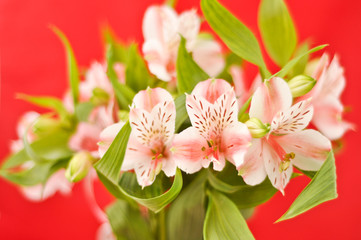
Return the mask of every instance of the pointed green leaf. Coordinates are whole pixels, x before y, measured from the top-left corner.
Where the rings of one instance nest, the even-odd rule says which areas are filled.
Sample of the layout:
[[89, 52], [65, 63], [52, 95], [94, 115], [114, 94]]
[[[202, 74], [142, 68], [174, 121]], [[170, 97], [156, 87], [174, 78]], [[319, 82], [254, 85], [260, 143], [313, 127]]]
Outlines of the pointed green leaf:
[[94, 164], [95, 169], [99, 172], [105, 177], [115, 184], [117, 183], [120, 176], [120, 172], [123, 161], [127, 146], [128, 140], [130, 135], [131, 129], [129, 122], [127, 122], [118, 133], [108, 150], [100, 160]]
[[[305, 73], [305, 69], [309, 58], [309, 55], [307, 54], [298, 61], [294, 66], [292, 70], [292, 76], [296, 76]], [[307, 42], [305, 42], [298, 47], [295, 52], [295, 56], [303, 55], [305, 53], [309, 50], [309, 43]]]
[[133, 44], [129, 47], [128, 52], [128, 56], [126, 62], [126, 69], [125, 73], [126, 77], [126, 85], [136, 92], [146, 89], [149, 85], [151, 81], [151, 77], [148, 71], [147, 67], [143, 58], [140, 54], [138, 50], [138, 46], [135, 44]]
[[136, 240], [142, 239], [147, 240], [154, 239], [150, 230], [149, 224], [142, 216], [139, 210], [130, 205], [126, 201], [118, 200], [106, 208], [106, 212], [113, 231], [116, 236], [121, 239]]
[[145, 206], [154, 212], [157, 213], [170, 203], [177, 197], [181, 190], [183, 184], [181, 170], [177, 169], [174, 179], [173, 183], [169, 189], [169, 184], [165, 185], [167, 181], [166, 177], [159, 174], [156, 178], [155, 182], [151, 186], [145, 187], [143, 190], [138, 183], [135, 174], [127, 172], [123, 173], [121, 178], [119, 182], [120, 188], [124, 194], [134, 200], [140, 204]]
[[267, 51], [273, 60], [280, 66], [284, 66], [290, 58], [294, 51], [297, 44], [297, 37], [295, 27], [286, 5], [283, 0], [262, 0], [260, 5], [259, 12], [259, 26], [262, 37]]
[[77, 63], [71, 46], [68, 40], [62, 31], [57, 28], [58, 27], [52, 26], [51, 25], [51, 30], [57, 35], [63, 44], [64, 45], [67, 57], [68, 71], [68, 76], [70, 83], [71, 91], [74, 105], [78, 104], [79, 94], [79, 73]]
[[270, 78], [275, 77], [280, 77], [282, 78], [286, 76], [299, 61], [303, 59], [303, 57], [320, 50], [328, 46], [328, 44], [324, 44], [311, 49], [304, 53], [297, 56], [287, 63], [281, 70], [270, 77]]
[[186, 45], [186, 40], [181, 36], [181, 41], [179, 47], [176, 66], [177, 70], [177, 86], [179, 93], [190, 93], [198, 82], [209, 79], [209, 77], [195, 62], [192, 58], [191, 54], [187, 52]]
[[203, 229], [203, 225], [205, 213], [204, 204], [204, 199], [205, 195], [204, 190], [206, 180], [206, 176], [205, 172], [201, 172], [180, 194], [177, 198], [171, 205], [167, 214], [168, 239], [177, 240], [197, 240], [202, 239]]
[[266, 78], [270, 75], [264, 62], [259, 44], [256, 38], [252, 32], [241, 22], [234, 16], [216, 0], [201, 0], [201, 5], [202, 11], [207, 21], [213, 29], [229, 48], [233, 52], [245, 60], [250, 62], [260, 67], [262, 73]]
[[323, 164], [321, 168], [316, 174], [311, 181], [296, 199], [287, 211], [277, 222], [292, 218], [307, 211], [308, 210], [324, 202], [337, 198], [336, 175], [336, 171], [334, 155], [331, 151], [326, 160]]
[[[31, 147], [34, 152], [43, 159], [50, 161], [54, 161], [72, 156], [73, 152], [69, 149], [68, 144], [70, 133], [63, 131], [57, 131], [52, 134], [37, 140], [30, 144]], [[19, 166], [24, 163], [33, 159], [27, 154], [26, 149], [24, 149], [10, 156], [6, 159], [1, 167], [4, 170], [13, 168]]]
[[60, 116], [64, 116], [68, 115], [68, 113], [63, 104], [61, 100], [58, 99], [53, 97], [37, 96], [32, 96], [24, 94], [18, 94], [17, 97], [33, 104], [37, 106], [38, 106], [50, 109], [56, 111]]
[[182, 94], [175, 99], [176, 113], [175, 131], [178, 131], [182, 124], [189, 118], [187, 112], [185, 104], [185, 100], [186, 98], [185, 94]]
[[[257, 206], [269, 200], [277, 191], [270, 182], [268, 178], [267, 178], [261, 183], [255, 186], [251, 186], [246, 184], [241, 176], [238, 176], [238, 172], [234, 166], [230, 164], [227, 164], [224, 170], [216, 175], [217, 179], [222, 182], [231, 186], [230, 189], [239, 187], [239, 191], [232, 191], [225, 195], [230, 199], [236, 204], [239, 209], [243, 209], [252, 208]], [[212, 188], [214, 186], [211, 184]]]
[[87, 122], [90, 114], [94, 107], [94, 105], [90, 102], [81, 102], [83, 103], [79, 103], [75, 108], [75, 114], [78, 120], [83, 122]]
[[235, 204], [229, 199], [224, 195], [215, 191], [208, 192], [209, 200], [207, 211], [205, 219], [203, 232], [204, 232], [204, 240], [243, 239], [254, 239], [254, 238], [248, 227], [246, 222]]
[[235, 185], [237, 186], [231, 185], [222, 181], [216, 177], [215, 177], [211, 171], [208, 171], [208, 180], [211, 186], [215, 189], [221, 192], [226, 193], [232, 193], [236, 192], [240, 190], [245, 186], [242, 185]]

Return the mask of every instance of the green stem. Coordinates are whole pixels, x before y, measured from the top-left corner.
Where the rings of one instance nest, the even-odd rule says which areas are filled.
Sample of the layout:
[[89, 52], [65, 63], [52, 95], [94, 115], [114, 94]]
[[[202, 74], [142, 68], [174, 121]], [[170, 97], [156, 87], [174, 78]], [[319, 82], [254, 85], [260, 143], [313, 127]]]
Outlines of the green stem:
[[158, 239], [161, 240], [165, 240], [167, 239], [166, 224], [165, 215], [165, 211], [164, 209], [157, 214], [158, 222]]

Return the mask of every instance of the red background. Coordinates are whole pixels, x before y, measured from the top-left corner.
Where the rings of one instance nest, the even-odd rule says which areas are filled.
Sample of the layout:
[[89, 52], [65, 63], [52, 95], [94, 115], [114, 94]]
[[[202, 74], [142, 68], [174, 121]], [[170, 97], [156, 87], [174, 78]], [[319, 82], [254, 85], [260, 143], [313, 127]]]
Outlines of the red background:
[[[87, 66], [95, 59], [102, 60], [103, 50], [99, 30], [101, 23], [108, 22], [121, 39], [142, 41], [141, 24], [143, 13], [150, 4], [161, 1], [140, 0], [126, 1], [95, 0], [91, 1], [77, 0], [0, 0], [0, 6], [1, 125], [0, 156], [2, 160], [8, 153], [9, 139], [16, 139], [15, 128], [16, 122], [22, 113], [35, 107], [14, 98], [16, 93], [53, 95], [61, 97], [67, 86], [65, 58], [63, 48], [57, 38], [47, 27], [49, 23], [55, 24], [66, 33], [72, 45], [80, 65]], [[286, 197], [278, 194], [270, 201], [258, 208], [255, 215], [248, 223], [256, 239], [361, 239], [361, 233], [361, 197], [359, 136], [353, 131], [345, 136], [345, 147], [342, 153], [337, 156], [338, 191], [339, 199], [324, 204], [294, 219], [276, 224], [272, 223], [282, 215], [307, 182], [306, 177], [293, 180], [286, 189]], [[287, 0], [288, 4], [297, 25], [300, 39], [305, 40], [309, 35], [316, 44], [330, 43], [327, 52], [340, 54], [342, 64], [346, 69], [347, 87], [343, 95], [343, 100], [346, 105], [352, 106], [352, 111], [345, 117], [358, 125], [361, 121], [360, 86], [361, 67], [359, 65], [361, 34], [361, 1], [347, 0]], [[0, 178], [0, 239], [93, 239], [99, 224], [87, 207], [82, 189], [77, 185], [70, 197], [56, 196], [41, 203], [33, 203], [25, 200], [14, 186]], [[257, 32], [257, 10], [259, 1], [243, 1], [221, 0], [230, 9], [255, 32]], [[176, 9], [180, 11], [194, 7], [199, 9], [199, 0], [180, 0]], [[106, 203], [110, 198], [104, 195], [99, 201]]]

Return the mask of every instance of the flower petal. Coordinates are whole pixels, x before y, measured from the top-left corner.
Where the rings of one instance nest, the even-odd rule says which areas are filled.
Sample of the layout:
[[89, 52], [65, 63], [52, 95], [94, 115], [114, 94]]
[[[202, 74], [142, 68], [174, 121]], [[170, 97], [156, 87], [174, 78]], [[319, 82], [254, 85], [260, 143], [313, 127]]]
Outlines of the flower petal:
[[99, 146], [98, 150], [100, 158], [101, 157], [103, 157], [105, 153], [108, 149], [118, 133], [120, 131], [124, 124], [124, 122], [118, 122], [120, 123], [113, 124], [107, 127], [100, 133], [98, 145]]
[[194, 47], [192, 50], [193, 55], [192, 55], [194, 60], [209, 76], [214, 77], [215, 77], [221, 73], [225, 66], [225, 61], [223, 57], [222, 52], [221, 45], [217, 42], [213, 40], [203, 39], [197, 39]]
[[200, 20], [195, 9], [185, 11], [181, 14], [180, 15], [178, 19], [178, 33], [182, 35], [187, 41], [187, 45], [192, 45], [196, 39], [200, 28]]
[[225, 154], [226, 159], [231, 162], [238, 168], [244, 161], [244, 156], [250, 144], [252, 138], [246, 125], [238, 121], [225, 128], [222, 134], [222, 149]]
[[313, 108], [311, 104], [311, 98], [297, 103], [287, 110], [285, 111], [278, 112], [272, 121], [270, 133], [279, 134], [289, 134], [294, 132], [298, 132], [302, 130], [307, 127], [312, 118], [313, 114]]
[[69, 143], [69, 147], [74, 150], [77, 151], [85, 150], [93, 153], [98, 151], [98, 147], [97, 142], [99, 141], [99, 137], [101, 132], [101, 130], [98, 126], [91, 124], [82, 122], [78, 124], [77, 129], [73, 136], [70, 138]]
[[226, 81], [222, 79], [208, 79], [208, 80], [200, 82], [196, 85], [192, 92], [192, 95], [200, 96], [207, 100], [208, 102], [212, 104], [223, 94], [232, 89], [231, 85]]
[[273, 186], [279, 190], [280, 190], [283, 195], [284, 195], [284, 190], [290, 179], [293, 171], [293, 168], [291, 162], [290, 165], [286, 168], [288, 169], [282, 170], [280, 168], [281, 160], [279, 156], [269, 143], [267, 141], [263, 141], [263, 158], [265, 166], [265, 169], [270, 180]]
[[142, 27], [143, 35], [145, 40], [151, 39], [155, 39], [163, 43], [170, 36], [176, 34], [176, 29], [175, 31], [177, 25], [178, 17], [176, 13], [173, 9], [169, 7], [164, 5], [165, 6], [152, 6], [147, 9], [144, 15]]
[[151, 124], [150, 131], [152, 133], [153, 137], [152, 141], [157, 141], [161, 140], [164, 145], [168, 145], [172, 139], [174, 134], [175, 129], [175, 125], [176, 111], [174, 102], [173, 101], [165, 101], [162, 103], [157, 104], [153, 109], [151, 113], [153, 123]]
[[258, 87], [253, 96], [250, 109], [249, 114], [251, 118], [256, 118], [260, 119], [263, 123], [270, 123], [277, 112], [286, 110], [290, 108], [293, 100], [292, 95], [287, 83], [281, 78], [276, 77], [266, 81], [262, 86]]
[[317, 103], [314, 105], [315, 111], [312, 121], [315, 126], [328, 138], [331, 140], [335, 140], [341, 138], [347, 130], [354, 129], [354, 125], [343, 120], [342, 119], [343, 107], [339, 99], [333, 96], [330, 96], [326, 98], [321, 102]]
[[193, 173], [198, 171], [203, 167], [202, 162], [210, 164], [210, 159], [205, 159], [208, 160], [204, 162], [205, 153], [201, 150], [207, 148], [207, 143], [205, 139], [200, 135], [197, 129], [193, 127], [189, 127], [180, 133], [175, 135], [172, 146], [171, 150], [173, 154], [172, 155], [178, 167], [183, 171], [187, 173]]
[[150, 113], [155, 106], [160, 103], [162, 103], [166, 101], [169, 102], [173, 101], [173, 99], [170, 93], [164, 89], [160, 88], [149, 88], [141, 91], [136, 94], [133, 100], [133, 107], [136, 108], [142, 109]]
[[292, 152], [295, 154], [295, 158], [292, 161], [294, 165], [304, 170], [316, 171], [320, 168], [322, 164], [326, 159], [328, 155], [332, 148], [331, 143], [327, 138], [317, 131], [310, 129], [308, 129], [303, 131], [295, 133], [277, 137], [277, 141], [283, 148], [288, 153]]
[[265, 170], [263, 157], [262, 152], [262, 140], [260, 139], [253, 139], [252, 144], [249, 148], [245, 155], [245, 160], [243, 164], [237, 168], [241, 174], [244, 180], [248, 185], [252, 185], [253, 186], [259, 184], [264, 181], [265, 177], [266, 179], [267, 174]]
[[214, 127], [213, 131], [214, 130], [215, 132], [219, 132], [219, 135], [228, 125], [239, 122], [238, 121], [238, 105], [233, 88], [223, 94], [218, 98], [214, 104], [213, 109], [212, 116], [212, 120]]
[[206, 100], [202, 97], [197, 95], [198, 96], [191, 94], [193, 95], [187, 95], [186, 98], [186, 108], [193, 127], [197, 129], [202, 136], [206, 139], [208, 139], [212, 128], [212, 122], [211, 118], [213, 109], [213, 106]]

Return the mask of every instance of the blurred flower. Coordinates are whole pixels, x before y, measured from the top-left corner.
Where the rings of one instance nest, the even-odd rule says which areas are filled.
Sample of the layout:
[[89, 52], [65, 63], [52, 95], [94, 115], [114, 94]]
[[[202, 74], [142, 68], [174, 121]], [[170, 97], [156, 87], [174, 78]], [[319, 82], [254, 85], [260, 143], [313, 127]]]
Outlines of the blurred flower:
[[115, 240], [117, 239], [115, 235], [114, 235], [110, 224], [107, 220], [107, 222], [102, 223], [98, 229], [96, 233], [96, 239], [99, 240]]
[[29, 111], [24, 114], [23, 115], [20, 119], [17, 126], [17, 135], [19, 139], [17, 140], [12, 141], [10, 146], [11, 152], [15, 153], [23, 149], [24, 148], [23, 139], [24, 134], [27, 134], [27, 139], [29, 143], [31, 143], [36, 139], [36, 135], [35, 134], [32, 130], [31, 125], [40, 117], [39, 113], [33, 111]]
[[280, 78], [273, 78], [267, 81], [260, 87], [256, 91], [253, 96], [249, 113], [251, 118], [256, 118], [260, 120], [264, 123], [270, 124], [270, 132], [262, 138], [258, 139], [253, 139], [252, 144], [245, 156], [245, 162], [238, 169], [245, 182], [250, 185], [255, 185], [260, 183], [268, 176], [273, 186], [278, 189], [283, 193], [285, 187], [289, 181], [292, 174], [294, 165], [304, 170], [318, 171], [331, 149], [331, 144], [329, 140], [317, 131], [308, 129], [304, 130], [312, 119], [313, 109], [309, 100], [302, 101], [292, 106], [292, 94], [286, 82]]
[[207, 39], [197, 38], [200, 27], [200, 20], [195, 10], [186, 11], [179, 15], [170, 7], [164, 5], [162, 6], [151, 6], [146, 10], [143, 21], [143, 34], [145, 41], [142, 48], [150, 71], [163, 81], [170, 81], [176, 79], [176, 60], [181, 34], [186, 40], [186, 47], [188, 51], [193, 52], [194, 59], [200, 67], [212, 77], [220, 73], [223, 69], [225, 64], [221, 52], [221, 47], [215, 40]]
[[[173, 138], [175, 126], [175, 107], [172, 96], [165, 90], [160, 88], [148, 89], [136, 94], [133, 100], [133, 104], [129, 114], [129, 120], [132, 129], [122, 167], [122, 171], [134, 170], [137, 176], [138, 183], [143, 187], [151, 185], [155, 179], [156, 176], [162, 169], [167, 176], [175, 176], [176, 166], [169, 151], [169, 148]], [[101, 135], [102, 140], [99, 144], [99, 151], [101, 155], [105, 153], [110, 144], [123, 125], [123, 123], [118, 123], [106, 128]]]
[[318, 81], [317, 82], [313, 89], [307, 94], [296, 100], [299, 101], [312, 97], [312, 101], [315, 111], [312, 122], [323, 134], [331, 140], [340, 139], [346, 131], [353, 128], [352, 124], [342, 120], [342, 113], [344, 112], [344, 108], [341, 102], [340, 98], [345, 86], [344, 68], [340, 66], [338, 57], [334, 56], [333, 60], [329, 63], [329, 56], [325, 53], [318, 62], [311, 76]]
[[193, 173], [200, 170], [203, 167], [207, 168], [212, 161], [214, 170], [220, 171], [224, 168], [226, 159], [237, 166], [243, 162], [244, 155], [250, 143], [251, 137], [246, 125], [238, 121], [238, 105], [233, 88], [225, 80], [219, 79], [210, 79], [197, 84], [191, 95], [187, 95], [186, 100], [187, 111], [193, 127], [190, 127], [175, 136], [172, 148], [173, 155], [178, 167], [188, 173]]
[[238, 100], [239, 109], [243, 105], [259, 86], [261, 86], [262, 82], [262, 79], [259, 73], [257, 75], [254, 79], [251, 86], [247, 91], [247, 89], [245, 85], [245, 78], [243, 69], [241, 67], [234, 65], [232, 65], [229, 69], [229, 71], [233, 81], [236, 95], [236, 96]]
[[42, 201], [50, 197], [51, 197], [57, 192], [61, 193], [63, 195], [68, 195], [71, 193], [72, 189], [72, 184], [66, 179], [65, 175], [65, 171], [66, 170], [62, 169], [54, 173], [47, 181], [45, 185], [40, 184], [33, 186], [23, 187], [22, 186], [21, 191], [25, 197], [29, 200], [34, 201]]

